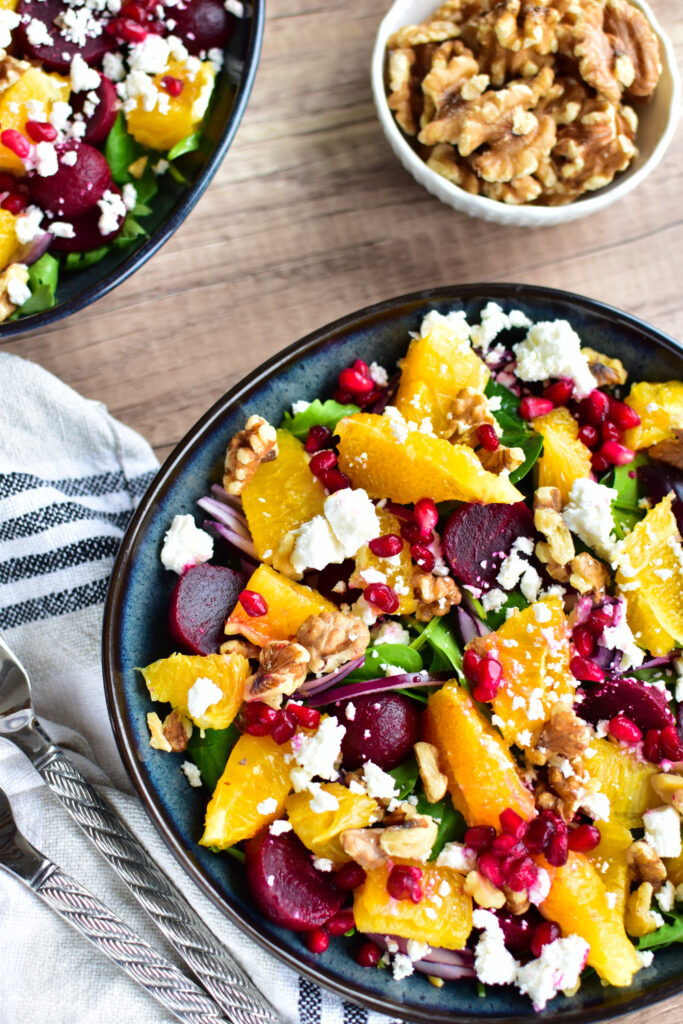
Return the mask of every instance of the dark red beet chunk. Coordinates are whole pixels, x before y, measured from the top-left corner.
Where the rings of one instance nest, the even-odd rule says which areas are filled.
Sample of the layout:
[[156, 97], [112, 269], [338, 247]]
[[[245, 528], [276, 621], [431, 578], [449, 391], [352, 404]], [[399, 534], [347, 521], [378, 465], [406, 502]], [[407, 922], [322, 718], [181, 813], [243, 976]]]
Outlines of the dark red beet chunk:
[[222, 0], [189, 0], [184, 7], [178, 6], [168, 9], [168, 16], [177, 21], [172, 33], [181, 38], [190, 53], [195, 54], [214, 48], [224, 48], [231, 34], [232, 19], [225, 9]]
[[[83, 141], [92, 144], [97, 144], [104, 141], [112, 128], [120, 105], [115, 86], [112, 80], [101, 74], [100, 86], [95, 90], [99, 100], [92, 114], [84, 118], [86, 130]], [[88, 97], [88, 92], [80, 92], [71, 94], [70, 102], [74, 111], [81, 113]]]
[[[28, 181], [31, 200], [59, 220], [79, 215], [95, 206], [111, 183], [111, 170], [103, 154], [90, 145], [76, 142], [67, 142], [56, 147], [59, 162], [57, 173], [44, 177], [33, 173]], [[72, 165], [64, 162], [63, 157], [70, 152], [76, 152], [76, 162]]]
[[225, 620], [233, 609], [244, 584], [244, 576], [226, 567], [200, 564], [186, 570], [179, 579], [172, 594], [169, 612], [169, 624], [173, 640], [183, 650], [204, 655], [215, 653], [220, 645], [225, 640], [224, 627]]
[[[20, 0], [18, 10], [22, 20], [16, 31], [19, 52], [23, 57], [40, 61], [45, 65], [45, 70], [68, 73], [73, 56], [78, 52], [89, 65], [98, 64], [106, 52], [116, 49], [116, 41], [105, 31], [94, 37], [87, 37], [82, 47], [64, 38], [54, 19], [73, 8], [59, 0]], [[33, 45], [27, 37], [27, 26], [31, 19], [42, 21], [53, 41], [51, 45], [45, 44]], [[96, 12], [91, 11], [92, 17], [104, 25]]]
[[466, 584], [479, 588], [487, 589], [494, 586], [502, 561], [510, 551], [513, 543], [519, 537], [534, 537], [533, 515], [524, 502], [512, 504], [464, 504], [452, 514], [444, 530], [442, 539], [444, 554], [455, 575]]
[[310, 853], [293, 832], [273, 837], [267, 828], [245, 845], [247, 882], [253, 899], [265, 917], [276, 924], [294, 931], [310, 930], [322, 926], [339, 910], [347, 894], [336, 888], [329, 873], [323, 873], [313, 866]]
[[651, 499], [658, 504], [669, 492], [673, 491], [675, 495], [672, 510], [676, 518], [679, 531], [683, 532], [683, 472], [671, 466], [661, 463], [655, 463], [638, 467], [637, 474], [640, 482]]
[[[117, 229], [105, 235], [101, 234], [99, 227], [99, 219], [102, 213], [97, 206], [73, 217], [57, 217], [53, 219], [72, 224], [74, 231], [74, 236], [70, 238], [55, 237], [50, 246], [51, 250], [67, 252], [86, 252], [112, 241], [121, 232], [125, 218], [124, 214], [119, 217]], [[120, 190], [110, 181], [107, 187], [111, 192], [121, 195]], [[49, 231], [49, 223], [45, 228]]]
[[617, 715], [622, 714], [631, 719], [644, 733], [652, 729], [661, 729], [674, 723], [674, 719], [668, 705], [666, 694], [652, 686], [647, 686], [641, 681], [631, 678], [619, 678], [606, 681], [585, 691], [585, 699], [577, 704], [577, 713], [585, 720], [594, 724], [602, 720], [609, 720]]
[[[390, 692], [357, 697], [344, 703], [334, 712], [340, 723], [346, 727], [346, 733], [342, 742], [343, 765], [346, 770], [354, 770], [360, 767], [367, 761], [371, 761], [384, 770], [389, 770], [404, 762], [410, 756], [414, 743], [420, 739], [420, 712], [416, 702], [401, 694]], [[355, 710], [353, 720], [346, 717], [346, 708], [352, 703]]]

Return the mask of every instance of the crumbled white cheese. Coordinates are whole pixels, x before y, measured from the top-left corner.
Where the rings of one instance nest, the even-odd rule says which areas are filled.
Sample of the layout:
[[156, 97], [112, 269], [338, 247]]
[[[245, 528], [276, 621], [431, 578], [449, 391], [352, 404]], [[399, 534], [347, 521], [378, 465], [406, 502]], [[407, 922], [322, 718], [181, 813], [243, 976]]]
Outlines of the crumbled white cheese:
[[390, 426], [391, 432], [395, 440], [402, 444], [407, 440], [409, 432], [408, 426], [401, 412], [395, 406], [389, 405], [384, 408], [384, 414], [390, 421]]
[[503, 606], [507, 599], [507, 594], [502, 590], [498, 588], [493, 588], [482, 596], [481, 601], [482, 606], [485, 612], [498, 612]]
[[169, 45], [166, 39], [159, 35], [150, 32], [141, 42], [131, 46], [128, 60], [130, 67], [133, 71], [139, 71], [151, 74], [161, 74], [166, 70], [169, 59]]
[[12, 32], [20, 23], [21, 18], [16, 12], [8, 9], [0, 9], [0, 48], [5, 49], [10, 48], [12, 41]]
[[156, 108], [159, 92], [152, 78], [144, 72], [139, 70], [132, 70], [125, 79], [117, 84], [117, 92], [123, 101], [122, 107], [125, 114], [129, 113], [137, 107], [139, 100], [143, 110], [149, 113]]
[[652, 950], [636, 950], [636, 956], [639, 962], [641, 969], [650, 967], [654, 959], [654, 954]]
[[656, 895], [657, 901], [661, 910], [666, 913], [670, 913], [674, 908], [676, 890], [672, 882], [667, 880]]
[[29, 42], [32, 46], [39, 46], [44, 45], [49, 46], [53, 46], [53, 40], [44, 22], [35, 18], [31, 18], [26, 26], [26, 35]]
[[23, 213], [16, 218], [14, 223], [16, 237], [20, 244], [24, 245], [29, 243], [39, 235], [43, 234], [43, 230], [40, 226], [43, 216], [43, 211], [39, 208], [35, 206], [28, 206]]
[[617, 490], [595, 482], [589, 478], [581, 478], [574, 481], [569, 496], [568, 502], [561, 515], [567, 527], [581, 539], [589, 548], [593, 548], [598, 556], [611, 561], [615, 556], [614, 522], [612, 514], [612, 502], [617, 496]]
[[519, 379], [529, 382], [545, 380], [551, 378], [569, 378], [574, 382], [576, 393], [579, 398], [585, 397], [592, 390], [597, 387], [597, 382], [589, 368], [588, 359], [581, 351], [581, 340], [567, 320], [556, 320], [549, 322], [538, 322], [531, 326], [524, 341], [514, 346], [513, 351], [517, 360], [516, 374]]
[[391, 644], [408, 645], [410, 642], [410, 633], [399, 622], [392, 620], [388, 620], [372, 630], [372, 641], [374, 645]]
[[344, 550], [324, 516], [318, 515], [313, 518], [294, 531], [295, 543], [290, 558], [296, 573], [303, 573], [305, 569], [316, 569], [321, 570], [331, 563], [338, 564], [345, 560]]
[[671, 857], [678, 857], [683, 851], [681, 840], [681, 822], [677, 811], [671, 805], [648, 810], [643, 814], [643, 821], [645, 832], [644, 838], [662, 858]]
[[100, 216], [98, 222], [98, 229], [101, 235], [105, 236], [114, 232], [118, 229], [120, 222], [125, 216], [127, 211], [124, 202], [119, 194], [108, 189], [98, 201], [97, 205], [100, 211]]
[[204, 531], [196, 527], [193, 517], [189, 515], [175, 515], [168, 531], [165, 535], [160, 557], [165, 568], [181, 575], [186, 567], [191, 566], [208, 561], [213, 556], [213, 539]]
[[[73, 111], [71, 106], [66, 102], [59, 100], [55, 100], [52, 104], [49, 116], [49, 123], [59, 132], [65, 131]], [[60, 161], [68, 166], [75, 164], [77, 153], [73, 150], [69, 150], [61, 155]], [[73, 159], [70, 158], [73, 152]], [[68, 155], [69, 159], [65, 159]]]
[[407, 939], [406, 951], [412, 963], [421, 960], [431, 952], [431, 947], [426, 942], [415, 939]]
[[314, 867], [321, 872], [331, 872], [334, 868], [334, 863], [331, 859], [322, 857], [314, 857], [312, 862]]
[[559, 991], [576, 989], [589, 952], [589, 945], [579, 936], [574, 934], [554, 941], [544, 946], [540, 957], [517, 969], [516, 984], [521, 993], [530, 997], [536, 1011], [540, 1012]]
[[460, 843], [454, 841], [446, 843], [439, 854], [436, 859], [436, 865], [450, 868], [462, 873], [468, 873], [475, 868], [477, 858], [476, 851]]
[[373, 361], [369, 366], [369, 370], [370, 376], [374, 383], [379, 387], [386, 387], [388, 384], [388, 374], [385, 368]]
[[395, 781], [392, 776], [385, 772], [372, 761], [367, 761], [363, 767], [363, 777], [367, 792], [370, 797], [380, 800], [383, 799], [391, 800], [398, 796], [398, 792]]
[[71, 61], [70, 70], [70, 81], [72, 92], [87, 92], [98, 89], [101, 81], [99, 72], [95, 69], [90, 67], [79, 53], [76, 53]]
[[490, 301], [481, 312], [480, 317], [481, 323], [472, 327], [470, 331], [470, 337], [473, 344], [480, 349], [483, 355], [487, 354], [492, 343], [502, 331], [515, 327], [530, 327], [533, 323], [522, 311], [513, 310], [507, 315], [496, 302]]
[[59, 238], [71, 238], [75, 237], [75, 230], [72, 223], [66, 222], [53, 221], [49, 226], [49, 230], [52, 235]]
[[550, 891], [551, 885], [551, 880], [547, 871], [543, 867], [538, 867], [535, 880], [532, 885], [528, 890], [528, 897], [530, 902], [535, 906], [539, 906], [544, 902]]
[[474, 927], [483, 930], [475, 948], [475, 968], [478, 979], [485, 984], [502, 985], [514, 983], [517, 974], [518, 964], [505, 945], [504, 934], [496, 916], [488, 910], [475, 909], [472, 919]]
[[202, 717], [210, 707], [222, 700], [224, 695], [220, 687], [208, 677], [198, 677], [188, 691], [187, 696], [187, 704], [189, 716], [194, 720]]
[[35, 149], [35, 169], [40, 177], [50, 177], [56, 174], [59, 166], [58, 161], [57, 152], [54, 145], [49, 142], [43, 141], [36, 144]]
[[393, 958], [392, 963], [393, 977], [395, 981], [400, 981], [413, 974], [414, 970], [413, 964], [408, 954], [396, 953]]
[[258, 804], [256, 809], [259, 814], [265, 815], [269, 815], [273, 813], [277, 810], [277, 800], [273, 797], [267, 797]]
[[364, 490], [346, 488], [330, 495], [325, 501], [323, 509], [324, 515], [317, 516], [305, 523], [294, 532], [295, 542], [291, 557], [292, 564], [297, 572], [303, 572], [305, 568], [321, 570], [331, 563], [338, 564], [356, 554], [360, 548], [379, 535], [381, 529], [374, 505]]
[[303, 400], [298, 400], [293, 402], [291, 407], [293, 415], [297, 415], [306, 411], [309, 407], [311, 403], [307, 401]]
[[609, 821], [611, 816], [611, 807], [609, 799], [606, 794], [598, 792], [593, 793], [584, 793], [581, 797], [581, 809], [596, 821]]
[[120, 82], [125, 76], [125, 71], [123, 58], [121, 54], [113, 52], [111, 53], [105, 53], [102, 62], [102, 68], [105, 75], [115, 83]]
[[529, 565], [524, 572], [520, 584], [520, 590], [527, 601], [531, 603], [537, 599], [542, 583], [541, 577], [533, 566]]
[[309, 802], [309, 807], [312, 812], [318, 814], [322, 814], [331, 811], [339, 810], [339, 800], [334, 794], [323, 789], [321, 784], [317, 782], [310, 782], [307, 787], [308, 791], [312, 793], [312, 798]]
[[181, 770], [185, 775], [190, 786], [194, 788], [198, 788], [202, 786], [201, 772], [196, 764], [186, 760], [181, 764]]
[[278, 836], [283, 834], [292, 830], [292, 825], [287, 819], [279, 819], [271, 823], [269, 831], [273, 836]]
[[239, 0], [224, 0], [224, 6], [226, 10], [236, 18], [243, 18], [245, 14], [244, 4]]
[[605, 627], [599, 641], [599, 645], [608, 649], [622, 651], [622, 657], [619, 667], [622, 672], [632, 668], [637, 668], [644, 662], [645, 652], [637, 646], [634, 636], [627, 622], [625, 601], [621, 599], [614, 626]]
[[[31, 296], [31, 291], [27, 284], [16, 277], [10, 277], [7, 286], [7, 295], [11, 303], [17, 307], [21, 307]], [[16, 266], [24, 266], [20, 264]]]
[[122, 200], [127, 211], [133, 210], [137, 202], [137, 191], [135, 185], [131, 183], [125, 183], [122, 188]]
[[543, 602], [537, 602], [533, 606], [534, 617], [537, 623], [542, 624], [549, 622], [552, 618], [552, 614], [547, 604]]
[[322, 718], [318, 729], [312, 735], [297, 733], [292, 739], [292, 753], [297, 766], [291, 770], [290, 776], [295, 791], [299, 792], [308, 788], [311, 781], [315, 776], [331, 781], [337, 777], [337, 764], [341, 758], [341, 743], [347, 729], [333, 717]]
[[439, 339], [452, 346], [453, 356], [464, 353], [470, 349], [470, 328], [464, 311], [452, 311], [444, 315], [433, 309], [423, 318], [418, 336], [422, 338], [430, 337]]

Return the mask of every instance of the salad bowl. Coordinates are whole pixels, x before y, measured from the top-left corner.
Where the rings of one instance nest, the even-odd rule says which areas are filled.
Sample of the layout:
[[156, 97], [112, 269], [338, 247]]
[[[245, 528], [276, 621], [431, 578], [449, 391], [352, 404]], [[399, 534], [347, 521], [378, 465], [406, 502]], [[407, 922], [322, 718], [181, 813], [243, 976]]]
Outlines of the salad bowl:
[[517, 308], [536, 321], [567, 318], [581, 337], [582, 343], [621, 361], [638, 378], [660, 381], [683, 376], [683, 348], [671, 338], [631, 316], [593, 300], [557, 290], [514, 284], [479, 284], [424, 291], [379, 303], [321, 328], [264, 363], [208, 410], [166, 461], [141, 502], [127, 532], [113, 572], [105, 614], [103, 648], [105, 688], [112, 725], [123, 761], [154, 825], [186, 872], [245, 933], [294, 969], [347, 999], [404, 1020], [458, 1024], [479, 1020], [520, 1024], [535, 1019], [561, 1024], [606, 1020], [654, 1003], [683, 990], [683, 967], [676, 945], [658, 952], [653, 965], [637, 973], [634, 984], [628, 989], [603, 988], [596, 975], [586, 979], [576, 996], [558, 996], [536, 1015], [529, 1002], [510, 989], [487, 985], [484, 1000], [470, 979], [435, 987], [420, 974], [396, 983], [388, 971], [367, 970], [354, 962], [336, 939], [320, 956], [308, 951], [298, 935], [268, 922], [250, 899], [241, 862], [229, 856], [220, 856], [197, 844], [204, 820], [206, 793], [190, 787], [179, 769], [182, 755], [160, 755], [150, 747], [145, 719], [150, 696], [136, 667], [149, 664], [174, 650], [168, 623], [168, 604], [174, 584], [159, 557], [165, 533], [175, 515], [196, 513], [196, 502], [221, 475], [226, 444], [250, 415], [258, 413], [277, 424], [295, 401], [310, 400], [333, 389], [340, 370], [357, 358], [391, 367], [404, 353], [410, 331], [416, 331], [427, 311], [464, 310], [471, 319], [491, 300], [507, 308]]

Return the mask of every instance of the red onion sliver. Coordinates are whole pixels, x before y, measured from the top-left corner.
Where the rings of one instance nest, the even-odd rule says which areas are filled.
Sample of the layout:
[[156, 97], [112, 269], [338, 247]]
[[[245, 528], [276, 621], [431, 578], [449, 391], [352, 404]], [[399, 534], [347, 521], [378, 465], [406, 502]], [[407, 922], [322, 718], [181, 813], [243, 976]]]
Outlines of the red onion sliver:
[[[474, 956], [470, 950], [454, 951], [436, 947], [418, 961], [414, 961], [415, 970], [430, 975], [448, 980], [458, 980], [462, 978], [471, 978], [476, 976], [474, 968]], [[405, 954], [408, 947], [408, 941], [402, 937], [382, 934], [368, 933], [366, 937], [376, 943], [381, 949], [386, 950], [388, 945], [388, 940], [394, 942], [398, 947], [398, 951]]]
[[244, 537], [251, 541], [249, 530], [244, 516], [229, 506], [215, 499], [207, 497], [203, 497], [197, 501], [198, 505], [216, 519]]
[[250, 538], [246, 538], [226, 524], [212, 520], [208, 520], [205, 524], [211, 527], [225, 540], [253, 561], [254, 567], [258, 566], [258, 557], [254, 545]]
[[242, 505], [241, 498], [238, 496], [229, 494], [220, 484], [213, 484], [211, 487], [211, 491], [215, 498], [223, 503], [230, 506], [240, 513], [242, 512]]
[[302, 695], [307, 696], [319, 693], [327, 689], [336, 682], [340, 681], [353, 671], [364, 663], [365, 657], [362, 656], [349, 662], [345, 665], [333, 672], [325, 676], [310, 679], [301, 686], [297, 692]]
[[440, 685], [444, 682], [454, 678], [454, 672], [444, 672], [432, 673], [423, 671], [414, 673], [408, 673], [347, 684], [346, 686], [331, 690], [327, 689], [323, 692], [310, 695], [308, 701], [310, 706], [315, 707], [363, 695], [381, 692], [388, 690], [413, 688]]

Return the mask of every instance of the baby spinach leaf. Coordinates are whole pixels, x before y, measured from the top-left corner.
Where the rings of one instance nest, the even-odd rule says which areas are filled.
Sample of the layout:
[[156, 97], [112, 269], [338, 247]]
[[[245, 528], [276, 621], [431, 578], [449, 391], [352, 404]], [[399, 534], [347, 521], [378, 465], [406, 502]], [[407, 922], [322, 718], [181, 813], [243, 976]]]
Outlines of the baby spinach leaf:
[[30, 266], [28, 272], [28, 285], [31, 289], [32, 295], [17, 312], [23, 315], [38, 313], [53, 308], [55, 304], [55, 297], [60, 265], [58, 260], [49, 253], [46, 253]]
[[133, 214], [129, 212], [126, 216], [121, 232], [113, 242], [112, 244], [118, 248], [124, 247], [140, 237], [147, 237], [148, 233], [144, 227], [138, 223]]
[[503, 432], [500, 440], [503, 445], [510, 448], [517, 447], [522, 449], [525, 455], [525, 462], [510, 474], [510, 481], [515, 484], [526, 476], [540, 455], [543, 445], [543, 437], [531, 428], [519, 414], [520, 399], [507, 388], [490, 378], [485, 390], [487, 398], [496, 398], [500, 400], [500, 406], [493, 412]]
[[194, 132], [184, 138], [171, 148], [167, 155], [167, 160], [172, 161], [185, 154], [195, 151], [201, 147], [202, 139], [202, 132]]
[[417, 651], [404, 645], [396, 644], [381, 644], [375, 647], [369, 647], [366, 652], [364, 664], [346, 677], [345, 682], [370, 680], [386, 675], [387, 670], [383, 666], [394, 666], [403, 672], [420, 672], [423, 668], [423, 659]]
[[226, 729], [216, 730], [210, 729], [200, 730], [195, 727], [188, 742], [187, 751], [199, 769], [204, 783], [210, 792], [214, 791], [227, 762], [230, 751], [241, 734], [233, 723]]
[[673, 943], [678, 943], [683, 942], [683, 914], [674, 913], [665, 915], [671, 919], [671, 920], [653, 932], [641, 938], [638, 943], [639, 950], [653, 949], [669, 945]]
[[494, 631], [498, 629], [506, 620], [507, 613], [509, 609], [517, 608], [523, 610], [529, 606], [529, 603], [519, 591], [510, 591], [507, 595], [504, 605], [497, 611], [491, 611], [486, 614], [485, 620], [487, 625]]
[[415, 757], [411, 756], [404, 763], [387, 772], [395, 781], [398, 792], [398, 799], [403, 799], [411, 793], [415, 786], [419, 777], [419, 770]]
[[450, 795], [446, 795], [443, 800], [433, 804], [429, 803], [423, 793], [419, 794], [416, 808], [418, 813], [431, 815], [437, 823], [438, 829], [436, 838], [430, 854], [429, 860], [434, 860], [442, 850], [446, 843], [461, 840], [465, 834], [466, 824], [464, 818], [453, 806]]
[[281, 426], [301, 440], [305, 440], [311, 426], [316, 425], [324, 426], [333, 431], [340, 419], [360, 411], [356, 405], [343, 405], [331, 399], [322, 403], [319, 399], [315, 399], [304, 411], [295, 414], [285, 413]]
[[460, 679], [464, 679], [462, 671], [462, 654], [452, 629], [443, 618], [434, 617], [424, 631], [423, 636], [427, 634], [426, 640], [433, 651], [441, 657], [444, 672], [452, 668]]
[[612, 512], [615, 524], [615, 529], [618, 539], [623, 539], [644, 516], [647, 511], [638, 505], [638, 500], [642, 496], [636, 471], [638, 466], [645, 464], [650, 460], [643, 454], [639, 454], [632, 462], [624, 466], [614, 468], [600, 482], [616, 489], [617, 496], [612, 503]]
[[107, 245], [85, 252], [73, 252], [67, 254], [65, 262], [65, 269], [69, 271], [81, 270], [97, 263], [110, 251], [110, 247]]
[[105, 144], [104, 154], [111, 169], [113, 181], [117, 184], [122, 184], [134, 181], [128, 168], [147, 152], [127, 131], [125, 119], [122, 113], [119, 113], [107, 138]]

